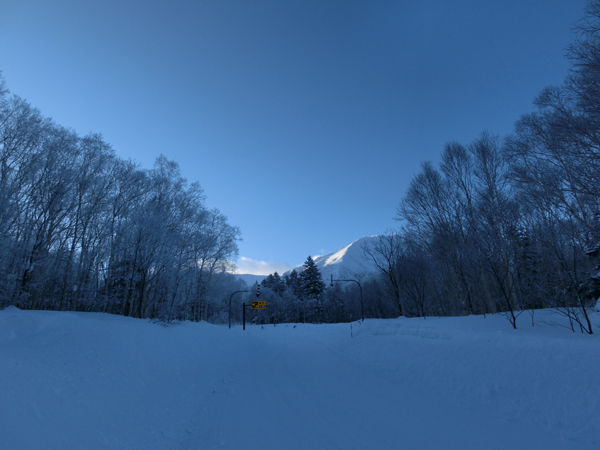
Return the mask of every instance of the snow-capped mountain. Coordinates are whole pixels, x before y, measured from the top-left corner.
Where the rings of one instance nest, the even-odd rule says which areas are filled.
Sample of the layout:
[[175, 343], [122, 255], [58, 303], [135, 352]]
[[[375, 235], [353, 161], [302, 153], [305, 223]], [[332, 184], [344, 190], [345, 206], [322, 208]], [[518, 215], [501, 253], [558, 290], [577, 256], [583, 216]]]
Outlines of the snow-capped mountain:
[[[314, 257], [313, 260], [321, 273], [325, 282], [329, 282], [331, 274], [335, 279], [346, 278], [360, 278], [376, 272], [377, 270], [373, 262], [365, 258], [363, 252], [363, 247], [373, 245], [378, 237], [376, 236], [365, 236], [340, 249], [333, 253], [327, 255]], [[302, 265], [294, 269], [300, 273], [304, 268]]]
[[[335, 279], [348, 278], [362, 278], [376, 272], [377, 270], [373, 262], [364, 258], [363, 253], [363, 246], [368, 245], [373, 245], [378, 237], [376, 236], [365, 236], [340, 249], [333, 253], [326, 255], [314, 257], [313, 259], [322, 275], [324, 281], [328, 283], [332, 274]], [[236, 274], [236, 277], [243, 280], [248, 286], [252, 286], [255, 282], [260, 283], [267, 275]], [[305, 268], [303, 266], [297, 266], [294, 270], [299, 273]], [[284, 273], [289, 274], [291, 270]]]

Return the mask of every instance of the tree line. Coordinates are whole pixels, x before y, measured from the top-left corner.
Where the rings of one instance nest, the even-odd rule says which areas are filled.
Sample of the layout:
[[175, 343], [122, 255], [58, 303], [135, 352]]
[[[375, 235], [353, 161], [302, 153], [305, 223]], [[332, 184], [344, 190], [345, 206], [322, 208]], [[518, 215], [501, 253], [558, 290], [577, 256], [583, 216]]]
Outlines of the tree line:
[[152, 169], [146, 170], [130, 161], [119, 158], [98, 133], [83, 137], [43, 116], [25, 100], [9, 93], [0, 73], [0, 307], [13, 305], [26, 309], [42, 309], [107, 312], [142, 318], [202, 320], [210, 313], [211, 306], [222, 294], [224, 284], [232, 284], [232, 276], [226, 273], [236, 255], [240, 232], [238, 228], [230, 225], [221, 211], [206, 208], [204, 195], [199, 183], [189, 183], [182, 177], [177, 163], [160, 156]]
[[[276, 272], [267, 276], [261, 283], [261, 299], [267, 302], [267, 310], [253, 317], [253, 321], [274, 323], [285, 322], [304, 322], [318, 323], [338, 321], [334, 312], [324, 306], [328, 303], [324, 297], [325, 285], [320, 272], [311, 256], [308, 256], [300, 273], [294, 270], [281, 276]], [[252, 291], [257, 290], [253, 287]]]
[[[267, 309], [252, 313], [252, 320], [257, 323], [303, 322], [316, 323], [338, 323], [349, 322], [361, 319], [364, 304], [365, 316], [374, 318], [395, 317], [394, 308], [390, 307], [388, 293], [379, 278], [364, 274], [357, 274], [353, 276], [359, 284], [347, 283], [334, 279], [333, 286], [324, 281], [322, 275], [311, 256], [308, 256], [300, 271], [293, 270], [281, 276], [276, 272], [265, 277], [260, 284], [260, 299], [267, 302]], [[249, 292], [254, 293], [259, 290], [256, 282]]]
[[395, 218], [399, 227], [382, 235], [374, 247], [365, 249], [366, 256], [374, 261], [379, 269], [380, 281], [386, 288], [390, 305], [395, 305], [395, 314], [411, 316], [503, 313], [515, 328], [521, 311], [549, 307], [556, 308], [570, 319], [571, 327], [592, 334], [589, 311], [600, 295], [600, 273], [598, 265], [600, 250], [600, 1], [594, 0], [588, 4], [582, 20], [577, 24], [576, 41], [566, 50], [571, 66], [563, 85], [546, 87], [534, 101], [535, 111], [520, 118], [512, 134], [503, 139], [485, 132], [471, 144], [451, 142], [444, 147], [439, 166], [425, 161], [398, 205]]

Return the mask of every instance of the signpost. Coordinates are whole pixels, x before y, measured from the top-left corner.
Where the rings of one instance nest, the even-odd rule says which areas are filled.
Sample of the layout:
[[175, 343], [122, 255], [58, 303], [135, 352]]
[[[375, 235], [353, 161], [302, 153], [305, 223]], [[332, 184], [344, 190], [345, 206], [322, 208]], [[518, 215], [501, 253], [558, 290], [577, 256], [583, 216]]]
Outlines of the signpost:
[[252, 309], [257, 309], [264, 310], [266, 307], [266, 302], [264, 301], [252, 301], [250, 305], [248, 305], [244, 302], [242, 306], [243, 308], [243, 330], [245, 330], [245, 320], [246, 314], [245, 309], [247, 306], [251, 306]]
[[[261, 310], [266, 308], [266, 302], [257, 300], [258, 301], [253, 301], [252, 300], [251, 305], [246, 305], [246, 303], [243, 303], [242, 308], [243, 306], [243, 330], [245, 330], [245, 318], [246, 316], [245, 309], [247, 306], [251, 306], [252, 309], [261, 309]], [[256, 295], [257, 298], [261, 297], [260, 296], [260, 285], [258, 285]]]
[[230, 297], [229, 304], [229, 327], [231, 330], [231, 313], [232, 301], [232, 297], [237, 293], [245, 292], [249, 292], [251, 291], [243, 290], [241, 291], [237, 291], [232, 293]]

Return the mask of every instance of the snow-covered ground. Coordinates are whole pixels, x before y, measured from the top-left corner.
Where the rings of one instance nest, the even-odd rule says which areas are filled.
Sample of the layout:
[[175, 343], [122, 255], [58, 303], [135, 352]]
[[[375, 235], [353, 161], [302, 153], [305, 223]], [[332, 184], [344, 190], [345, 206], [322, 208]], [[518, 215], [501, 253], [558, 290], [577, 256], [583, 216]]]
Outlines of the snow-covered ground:
[[187, 323], [167, 327], [145, 321], [103, 314], [8, 310], [0, 311], [0, 449], [263, 449], [600, 449], [600, 339], [544, 323], [561, 320], [550, 311], [536, 312], [536, 327], [530, 327], [525, 313], [520, 319], [520, 329], [514, 331], [502, 316], [480, 317], [374, 320], [351, 324], [252, 326], [246, 328]]

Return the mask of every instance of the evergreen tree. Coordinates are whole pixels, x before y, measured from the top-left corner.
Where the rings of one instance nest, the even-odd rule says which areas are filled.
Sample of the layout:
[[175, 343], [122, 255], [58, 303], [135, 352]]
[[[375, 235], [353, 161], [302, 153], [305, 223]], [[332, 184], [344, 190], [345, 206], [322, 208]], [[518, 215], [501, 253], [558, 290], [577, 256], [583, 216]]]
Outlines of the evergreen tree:
[[285, 290], [285, 285], [282, 279], [278, 273], [274, 271], [273, 276], [273, 282], [271, 288], [274, 292], [275, 292], [280, 296], [282, 295]]
[[277, 272], [272, 273], [274, 274], [270, 274], [262, 281], [261, 286], [269, 288], [274, 292], [280, 296], [281, 296], [286, 287], [280, 276]]
[[304, 268], [300, 275], [300, 282], [303, 294], [308, 298], [317, 299], [319, 300], [325, 288], [325, 284], [323, 281], [322, 276], [311, 256], [308, 256], [307, 261], [303, 264]]
[[261, 286], [266, 287], [272, 288], [275, 282], [273, 274], [269, 274], [266, 278], [262, 280], [261, 285]]
[[303, 296], [301, 281], [299, 275], [294, 268], [287, 276], [287, 273], [284, 277], [286, 285], [291, 288], [295, 296], [302, 300]]

